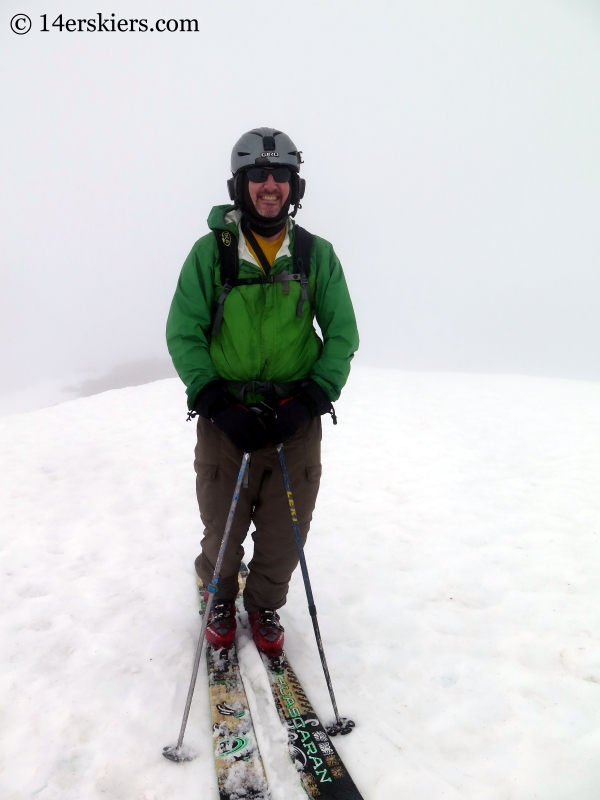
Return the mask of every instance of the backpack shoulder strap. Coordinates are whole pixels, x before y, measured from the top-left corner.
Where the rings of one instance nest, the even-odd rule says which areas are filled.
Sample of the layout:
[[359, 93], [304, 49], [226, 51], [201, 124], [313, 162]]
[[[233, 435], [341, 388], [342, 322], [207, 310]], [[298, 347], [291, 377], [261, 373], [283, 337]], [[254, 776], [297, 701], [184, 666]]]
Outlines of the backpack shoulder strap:
[[239, 262], [237, 242], [237, 238], [228, 231], [224, 230], [213, 230], [216, 240], [219, 253], [220, 271], [222, 290], [217, 302], [217, 311], [212, 330], [212, 336], [217, 336], [219, 332], [224, 312], [224, 303], [232, 289], [237, 283], [239, 271]]
[[255, 236], [250, 228], [242, 222], [242, 232], [246, 239], [250, 244], [262, 268], [265, 275], [269, 274], [271, 266]]
[[289, 276], [286, 272], [276, 276], [263, 276], [257, 278], [239, 280], [239, 257], [236, 237], [226, 230], [213, 230], [219, 252], [220, 272], [222, 290], [217, 302], [217, 309], [211, 333], [213, 337], [218, 335], [224, 314], [224, 304], [229, 294], [235, 286], [262, 283], [273, 283], [280, 282], [284, 283], [290, 279], [299, 281], [301, 288], [301, 296], [297, 308], [297, 316], [301, 319], [304, 305], [307, 300], [312, 304], [312, 298], [308, 281], [310, 273], [310, 257], [315, 236], [296, 224], [294, 230], [294, 245], [292, 254], [294, 274]]
[[310, 257], [315, 236], [297, 224], [294, 228], [295, 235], [294, 240], [293, 260], [294, 266], [294, 272], [303, 273], [308, 277], [310, 273]]
[[294, 272], [300, 275], [301, 293], [301, 297], [297, 309], [297, 316], [301, 318], [304, 304], [307, 299], [312, 305], [312, 298], [308, 282], [308, 278], [310, 274], [310, 257], [315, 236], [297, 224], [296, 223], [294, 230], [295, 234], [294, 239], [293, 258]]

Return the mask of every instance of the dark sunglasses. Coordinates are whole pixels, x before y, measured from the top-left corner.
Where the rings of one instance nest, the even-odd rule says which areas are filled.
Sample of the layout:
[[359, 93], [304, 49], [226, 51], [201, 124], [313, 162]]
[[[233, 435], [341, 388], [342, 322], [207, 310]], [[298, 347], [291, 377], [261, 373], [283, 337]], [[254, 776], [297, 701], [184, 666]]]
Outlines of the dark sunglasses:
[[275, 182], [280, 183], [285, 183], [290, 181], [291, 177], [291, 169], [287, 167], [277, 167], [273, 168], [257, 167], [252, 167], [247, 170], [248, 181], [258, 183], [265, 183], [268, 179], [269, 175], [272, 175]]

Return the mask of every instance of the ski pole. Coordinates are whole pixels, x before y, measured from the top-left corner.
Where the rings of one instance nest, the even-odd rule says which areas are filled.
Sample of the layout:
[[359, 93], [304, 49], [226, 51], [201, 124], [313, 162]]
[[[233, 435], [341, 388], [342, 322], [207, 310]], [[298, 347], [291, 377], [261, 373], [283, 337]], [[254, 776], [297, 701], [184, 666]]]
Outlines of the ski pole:
[[175, 762], [189, 761], [196, 757], [181, 749], [193, 696], [206, 629], [215, 594], [217, 590], [222, 564], [238, 501], [241, 488], [250, 458], [250, 453], [244, 453], [241, 464], [225, 528], [211, 582], [207, 588], [208, 596], [202, 621], [201, 629], [196, 649], [191, 679], [180, 731], [176, 746], [167, 746], [163, 748], [163, 757]]
[[336, 723], [326, 728], [328, 734], [334, 736], [338, 733], [344, 735], [350, 733], [355, 726], [354, 722], [344, 717], [340, 717], [327, 664], [317, 618], [317, 612], [312, 591], [303, 547], [301, 539], [300, 530], [283, 450], [283, 444], [278, 444], [277, 448], [292, 521], [293, 532], [297, 548], [307, 597], [309, 613], [311, 617], [318, 649], [336, 720]]

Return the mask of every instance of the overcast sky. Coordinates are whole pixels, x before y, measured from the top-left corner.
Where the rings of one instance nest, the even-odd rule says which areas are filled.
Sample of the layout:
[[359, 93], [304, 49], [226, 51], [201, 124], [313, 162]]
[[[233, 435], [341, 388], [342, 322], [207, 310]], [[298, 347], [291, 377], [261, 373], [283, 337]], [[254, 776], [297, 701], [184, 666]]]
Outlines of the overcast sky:
[[[179, 270], [194, 241], [205, 233], [210, 206], [226, 202], [230, 148], [243, 131], [266, 124], [286, 131], [304, 153], [307, 191], [299, 222], [332, 242], [344, 265], [359, 320], [362, 363], [413, 369], [500, 372], [600, 379], [600, 6], [595, 0], [412, 0], [408, 2], [202, 0], [3, 0], [0, 16], [0, 214], [0, 391], [86, 370], [102, 370], [126, 362], [167, 356], [163, 330]], [[97, 19], [98, 11], [121, 18], [198, 18], [199, 33], [40, 32], [41, 16]], [[22, 37], [11, 32], [10, 19], [17, 13], [29, 13], [34, 28]]]

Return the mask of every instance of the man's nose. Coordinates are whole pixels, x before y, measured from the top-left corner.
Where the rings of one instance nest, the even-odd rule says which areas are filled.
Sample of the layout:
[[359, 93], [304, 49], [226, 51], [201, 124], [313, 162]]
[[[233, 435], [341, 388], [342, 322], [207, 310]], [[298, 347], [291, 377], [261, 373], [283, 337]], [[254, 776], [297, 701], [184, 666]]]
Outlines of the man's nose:
[[269, 173], [268, 176], [267, 180], [265, 181], [264, 186], [269, 188], [271, 189], [277, 186], [277, 184], [274, 180], [272, 173]]

